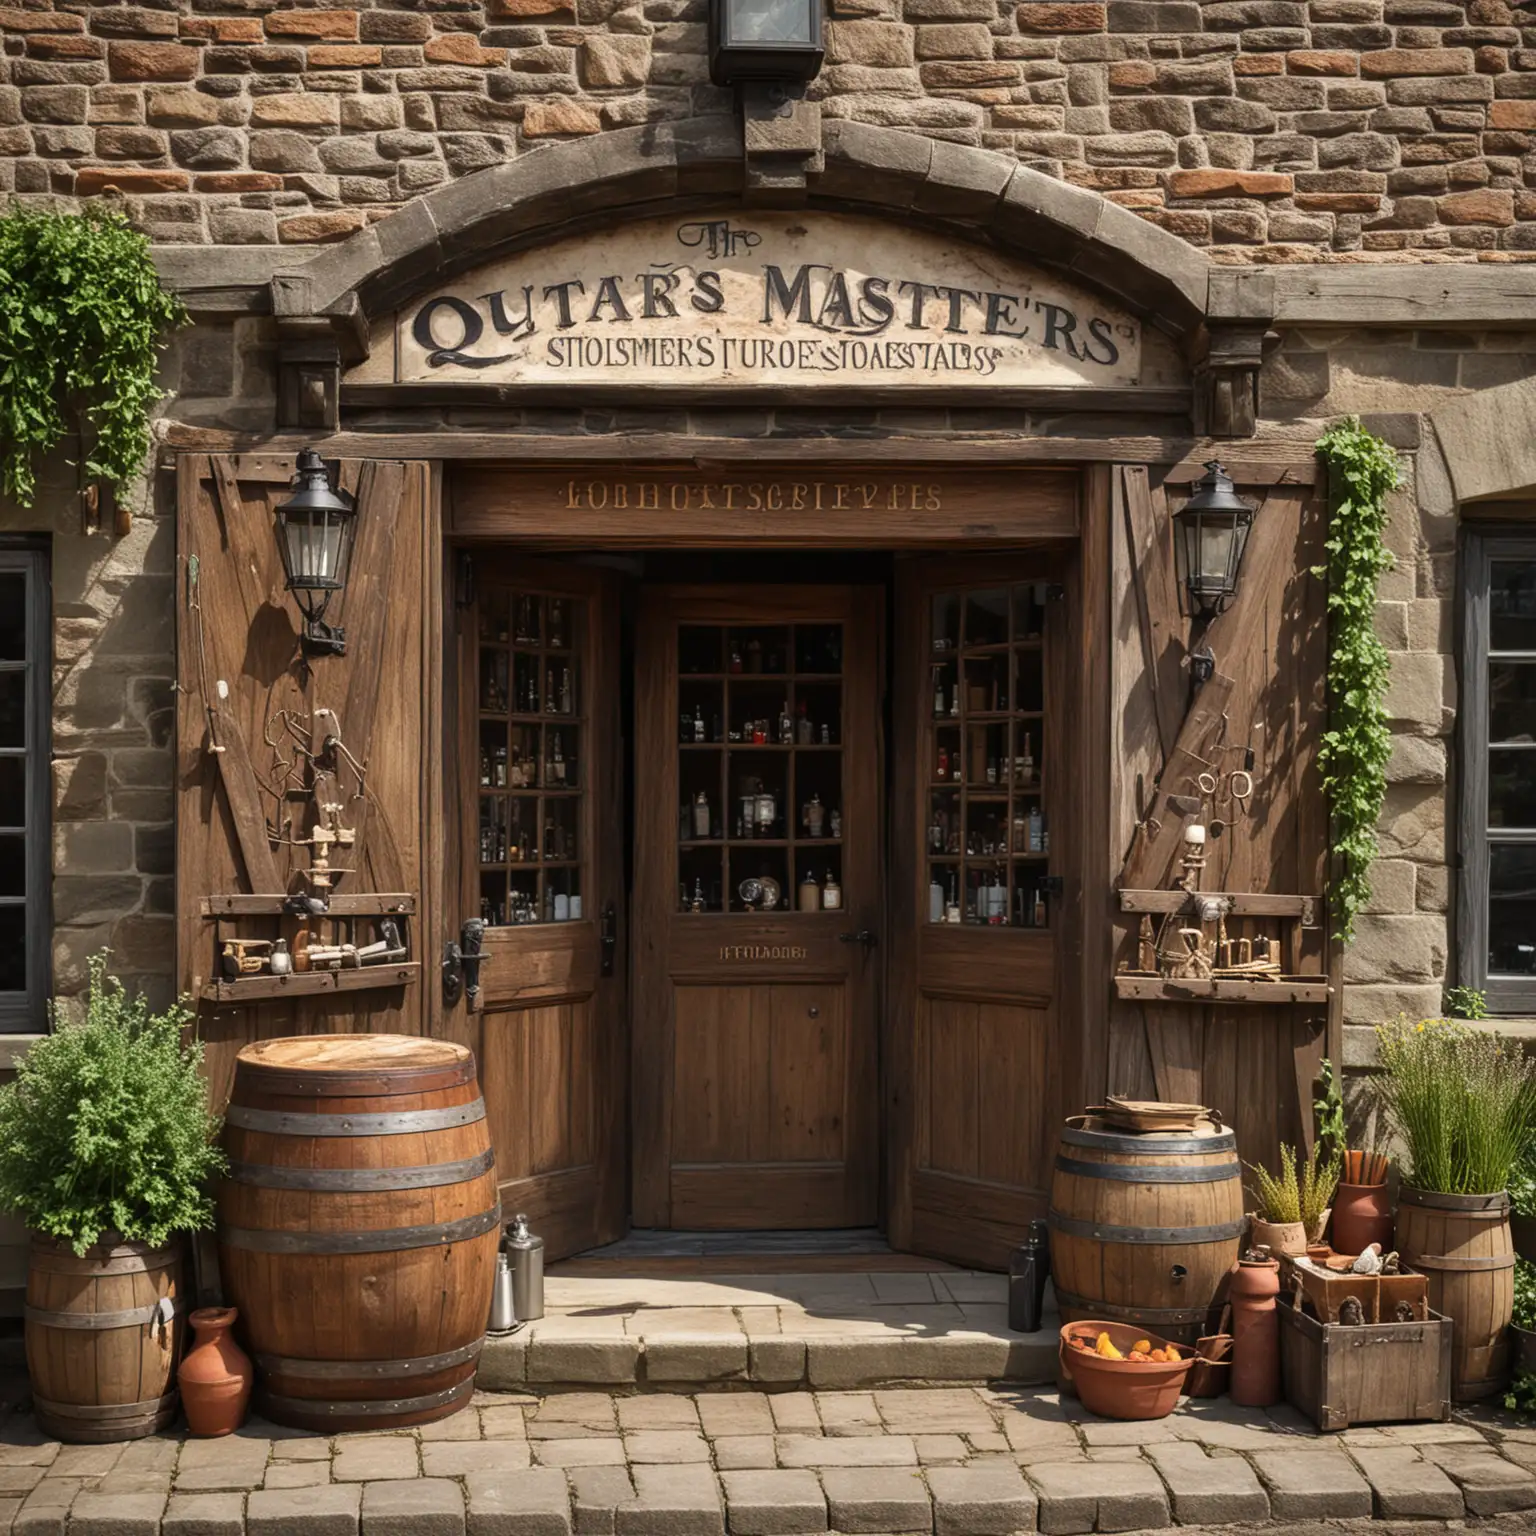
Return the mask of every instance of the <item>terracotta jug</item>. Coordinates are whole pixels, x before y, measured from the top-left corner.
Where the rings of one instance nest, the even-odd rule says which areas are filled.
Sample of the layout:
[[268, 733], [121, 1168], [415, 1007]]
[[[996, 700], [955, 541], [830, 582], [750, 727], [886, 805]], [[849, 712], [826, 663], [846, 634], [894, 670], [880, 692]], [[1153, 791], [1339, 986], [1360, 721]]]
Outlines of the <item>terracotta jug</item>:
[[1229, 1298], [1233, 1316], [1233, 1338], [1230, 1398], [1235, 1405], [1265, 1407], [1278, 1402], [1281, 1396], [1280, 1341], [1277, 1302], [1280, 1288], [1278, 1259], [1240, 1260], [1230, 1272]]
[[209, 1307], [193, 1311], [189, 1319], [197, 1340], [183, 1360], [178, 1373], [183, 1405], [192, 1434], [199, 1437], [216, 1437], [230, 1434], [244, 1422], [253, 1386], [254, 1366], [230, 1331], [238, 1315], [237, 1309]]
[[1394, 1225], [1388, 1188], [1385, 1184], [1359, 1185], [1340, 1183], [1337, 1188], [1333, 1208], [1332, 1246], [1337, 1253], [1359, 1255], [1373, 1242], [1380, 1243], [1384, 1253], [1392, 1247]]

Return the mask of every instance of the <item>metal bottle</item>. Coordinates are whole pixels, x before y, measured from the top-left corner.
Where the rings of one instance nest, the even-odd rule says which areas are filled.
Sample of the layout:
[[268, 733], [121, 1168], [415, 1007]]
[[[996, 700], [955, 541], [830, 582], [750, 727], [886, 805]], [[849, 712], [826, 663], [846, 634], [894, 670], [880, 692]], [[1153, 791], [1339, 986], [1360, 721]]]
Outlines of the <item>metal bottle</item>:
[[498, 1253], [487, 1332], [493, 1335], [511, 1332], [516, 1327], [518, 1320], [515, 1304], [513, 1275], [508, 1255], [504, 1248]]
[[1009, 1273], [1008, 1325], [1013, 1332], [1032, 1333], [1041, 1330], [1045, 1286], [1049, 1271], [1048, 1229], [1044, 1220], [1031, 1220], [1028, 1238], [1011, 1254]]
[[544, 1240], [530, 1232], [527, 1215], [519, 1213], [515, 1217], [504, 1241], [512, 1273], [514, 1311], [518, 1321], [525, 1322], [544, 1317]]

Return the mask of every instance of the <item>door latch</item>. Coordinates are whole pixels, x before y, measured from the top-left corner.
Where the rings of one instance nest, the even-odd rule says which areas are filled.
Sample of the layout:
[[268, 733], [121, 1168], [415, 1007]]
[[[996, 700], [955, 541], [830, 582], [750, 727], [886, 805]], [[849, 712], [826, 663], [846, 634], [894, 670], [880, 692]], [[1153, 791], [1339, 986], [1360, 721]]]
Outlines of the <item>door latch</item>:
[[459, 942], [450, 942], [445, 946], [442, 967], [442, 984], [445, 1003], [451, 1006], [457, 1002], [462, 992], [473, 1009], [480, 990], [480, 971], [484, 933], [487, 925], [484, 919], [474, 918], [463, 922]]
[[878, 937], [876, 932], [870, 929], [860, 929], [862, 930], [840, 933], [838, 937], [840, 942], [850, 944], [856, 943], [862, 946], [866, 951], [871, 950], [878, 944]]
[[600, 974], [605, 977], [614, 976], [617, 946], [618, 942], [616, 904], [610, 900], [602, 911], [600, 925]]

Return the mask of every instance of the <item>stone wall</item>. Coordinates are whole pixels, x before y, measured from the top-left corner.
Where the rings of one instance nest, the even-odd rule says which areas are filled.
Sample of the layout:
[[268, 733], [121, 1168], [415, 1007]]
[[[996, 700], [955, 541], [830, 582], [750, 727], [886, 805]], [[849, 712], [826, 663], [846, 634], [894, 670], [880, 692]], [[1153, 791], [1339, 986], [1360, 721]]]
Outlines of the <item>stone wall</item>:
[[[1115, 199], [1224, 261], [1523, 259], [1536, 248], [1536, 33], [1531, 10], [1491, 0], [831, 0], [827, 63], [813, 89], [825, 112], [994, 149]], [[362, 9], [293, 6], [261, 0], [166, 0], [151, 7], [54, 3], [0, 11], [0, 192], [91, 197], [118, 191], [159, 243], [305, 243], [339, 239], [432, 187], [560, 139], [728, 109], [727, 95], [708, 84], [703, 0], [462, 0]]]

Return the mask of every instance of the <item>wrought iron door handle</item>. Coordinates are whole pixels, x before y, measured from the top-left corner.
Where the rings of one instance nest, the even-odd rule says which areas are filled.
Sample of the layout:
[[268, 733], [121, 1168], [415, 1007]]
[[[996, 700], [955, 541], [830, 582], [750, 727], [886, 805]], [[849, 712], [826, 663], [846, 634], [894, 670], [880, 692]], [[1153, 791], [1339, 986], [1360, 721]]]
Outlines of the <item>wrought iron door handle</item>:
[[867, 950], [873, 949], [878, 942], [878, 935], [872, 930], [866, 929], [855, 931], [840, 933], [838, 937], [840, 942], [852, 944], [857, 943], [861, 945]]
[[617, 915], [615, 903], [610, 900], [602, 911], [600, 925], [600, 943], [601, 947], [600, 974], [605, 977], [614, 975], [617, 944]]

